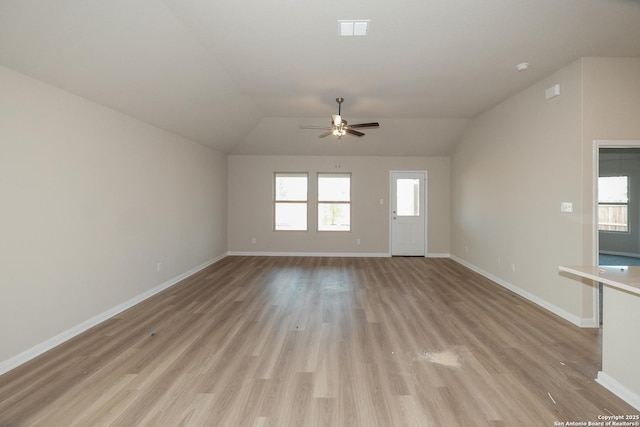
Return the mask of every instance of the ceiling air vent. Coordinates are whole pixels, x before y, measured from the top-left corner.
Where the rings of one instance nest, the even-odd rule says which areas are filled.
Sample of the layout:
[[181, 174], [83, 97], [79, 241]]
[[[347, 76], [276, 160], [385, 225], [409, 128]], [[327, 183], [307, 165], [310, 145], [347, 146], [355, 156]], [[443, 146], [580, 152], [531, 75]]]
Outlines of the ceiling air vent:
[[339, 20], [340, 32], [340, 36], [364, 36], [368, 34], [369, 26], [369, 20]]

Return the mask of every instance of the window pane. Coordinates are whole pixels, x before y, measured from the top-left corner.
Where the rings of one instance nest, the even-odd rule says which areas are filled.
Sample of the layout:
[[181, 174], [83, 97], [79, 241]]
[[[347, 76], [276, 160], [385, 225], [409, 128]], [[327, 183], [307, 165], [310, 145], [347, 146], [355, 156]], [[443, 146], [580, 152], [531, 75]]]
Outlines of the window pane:
[[275, 179], [275, 201], [307, 201], [307, 174], [276, 174]]
[[318, 229], [321, 231], [350, 231], [350, 204], [346, 203], [318, 203]]
[[414, 179], [403, 178], [397, 179], [396, 198], [396, 207], [398, 216], [419, 216], [420, 214], [419, 210], [420, 202], [420, 179]]
[[318, 201], [350, 201], [350, 174], [320, 174], [318, 177]]
[[628, 195], [628, 176], [613, 176], [609, 177], [598, 177], [598, 199], [599, 203], [598, 210], [598, 229], [603, 231], [624, 232], [629, 232], [628, 221], [628, 204], [629, 200]]
[[614, 176], [612, 177], [598, 177], [598, 193], [599, 203], [628, 203], [628, 176]]
[[307, 207], [306, 203], [275, 203], [275, 230], [307, 230]]
[[598, 220], [599, 230], [610, 231], [627, 232], [628, 228], [627, 205], [612, 205], [600, 204], [598, 207]]

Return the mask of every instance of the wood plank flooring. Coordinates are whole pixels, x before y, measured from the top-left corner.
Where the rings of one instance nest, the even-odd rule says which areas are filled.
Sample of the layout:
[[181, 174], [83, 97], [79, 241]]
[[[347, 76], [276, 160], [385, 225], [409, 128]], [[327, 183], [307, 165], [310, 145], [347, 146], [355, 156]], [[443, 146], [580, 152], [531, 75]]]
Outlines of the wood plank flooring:
[[593, 381], [601, 363], [599, 330], [580, 329], [448, 259], [396, 258], [229, 257], [66, 343], [0, 377], [0, 426], [513, 426], [553, 426], [566, 421], [597, 421], [599, 415], [624, 415], [638, 412]]

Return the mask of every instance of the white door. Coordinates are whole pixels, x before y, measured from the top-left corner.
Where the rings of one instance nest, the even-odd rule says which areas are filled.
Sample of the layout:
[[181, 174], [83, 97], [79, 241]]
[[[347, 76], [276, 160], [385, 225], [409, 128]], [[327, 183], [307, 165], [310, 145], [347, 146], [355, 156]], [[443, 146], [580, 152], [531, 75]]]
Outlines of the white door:
[[426, 239], [425, 235], [426, 223], [426, 185], [427, 181], [426, 172], [402, 171], [391, 171], [391, 256], [426, 256]]

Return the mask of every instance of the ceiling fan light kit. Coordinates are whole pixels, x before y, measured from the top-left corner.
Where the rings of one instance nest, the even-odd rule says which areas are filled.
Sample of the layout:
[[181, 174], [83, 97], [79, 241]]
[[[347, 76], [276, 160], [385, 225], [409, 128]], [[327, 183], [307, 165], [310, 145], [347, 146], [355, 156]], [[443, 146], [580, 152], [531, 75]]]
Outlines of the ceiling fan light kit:
[[[349, 125], [347, 121], [342, 118], [341, 113], [341, 105], [344, 101], [344, 98], [340, 97], [335, 99], [338, 104], [338, 114], [332, 115], [331, 127], [319, 128], [328, 130], [319, 136], [319, 138], [323, 138], [332, 135], [339, 139], [348, 134], [360, 137], [364, 136], [364, 133], [353, 129], [358, 128], [379, 128], [379, 122], [373, 122]], [[319, 129], [315, 126], [299, 126], [303, 129]]]

